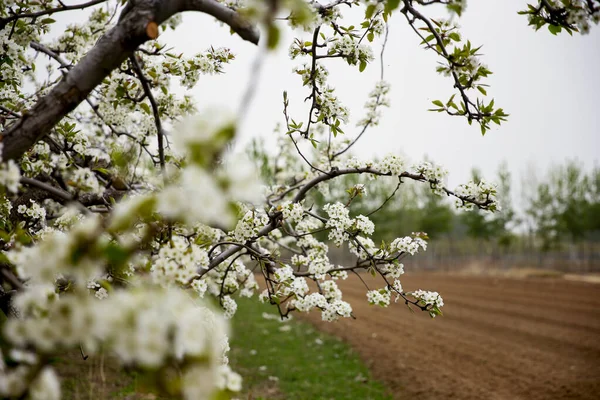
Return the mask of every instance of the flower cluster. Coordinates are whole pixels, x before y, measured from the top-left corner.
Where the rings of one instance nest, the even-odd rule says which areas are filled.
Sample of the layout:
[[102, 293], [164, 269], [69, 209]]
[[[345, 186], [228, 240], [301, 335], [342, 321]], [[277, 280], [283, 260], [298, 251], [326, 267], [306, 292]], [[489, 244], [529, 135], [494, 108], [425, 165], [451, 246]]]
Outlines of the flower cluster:
[[[22, 84], [24, 76], [32, 77], [32, 72], [22, 72], [31, 70], [27, 67], [33, 64], [32, 58], [24, 52], [28, 46], [30, 41], [38, 38], [39, 30], [47, 29], [45, 25], [37, 27], [33, 26], [24, 26], [17, 31], [4, 28], [0, 33], [0, 48], [2, 48], [3, 59], [0, 65], [0, 81], [15, 88], [12, 98], [17, 101], [11, 104], [16, 104], [20, 103], [18, 95], [19, 91], [18, 87]], [[4, 85], [0, 85], [0, 99], [4, 99], [5, 95], [8, 95], [8, 91], [5, 92]]]
[[382, 307], [387, 307], [390, 303], [391, 293], [388, 287], [376, 290], [371, 290], [367, 292], [367, 299], [369, 303], [374, 305], [378, 305]]
[[301, 77], [303, 81], [303, 85], [308, 85], [313, 83], [318, 86], [322, 86], [326, 83], [329, 73], [328, 71], [322, 63], [317, 62], [315, 65], [314, 73], [311, 66], [307, 63], [294, 67], [293, 72], [297, 74]]
[[390, 245], [390, 250], [392, 253], [396, 252], [403, 253], [407, 253], [411, 255], [416, 254], [419, 250], [419, 248], [426, 250], [427, 246], [427, 242], [420, 237], [416, 236], [412, 237], [407, 235], [406, 237], [398, 238], [394, 239]]
[[396, 261], [392, 263], [389, 263], [379, 264], [378, 268], [380, 272], [384, 275], [389, 276], [393, 278], [398, 278], [401, 276], [400, 275], [404, 274], [404, 266], [403, 264]]
[[351, 226], [351, 230], [367, 235], [372, 235], [374, 231], [375, 227], [374, 223], [367, 217], [363, 215], [358, 215], [353, 221]]
[[0, 197], [0, 219], [3, 219], [4, 221], [8, 221], [12, 208], [12, 204], [8, 198], [1, 196]]
[[[0, 394], [4, 397], [17, 396], [28, 390], [29, 398], [33, 400], [60, 400], [61, 396], [60, 383], [57, 375], [52, 367], [43, 367], [39, 373], [35, 376], [28, 389], [26, 386], [30, 373], [30, 365], [20, 365], [12, 369], [4, 369], [0, 375]], [[15, 361], [25, 361], [29, 364], [35, 364], [38, 358], [32, 353], [27, 353], [20, 351], [12, 351], [10, 357]], [[24, 355], [29, 356], [24, 359]]]
[[327, 204], [322, 208], [330, 217], [326, 224], [326, 227], [331, 228], [328, 238], [333, 241], [336, 246], [340, 246], [350, 238], [347, 231], [352, 225], [352, 219], [349, 218], [349, 210], [341, 203], [338, 202], [333, 204]]
[[28, 206], [24, 204], [19, 205], [17, 209], [18, 213], [23, 215], [30, 219], [35, 220], [44, 220], [46, 216], [46, 210], [39, 205], [38, 203], [31, 199], [30, 202], [31, 204]]
[[384, 81], [379, 81], [370, 93], [367, 101], [364, 106], [367, 112], [365, 116], [357, 123], [357, 126], [365, 127], [370, 125], [374, 126], [378, 126], [381, 116], [380, 107], [390, 107], [388, 95], [390, 90], [390, 84]]
[[213, 159], [235, 135], [235, 118], [222, 110], [206, 110], [201, 114], [192, 117], [186, 118], [174, 127], [173, 132], [173, 143], [175, 147], [180, 153], [188, 156], [188, 160], [196, 163], [200, 165], [209, 165]]
[[77, 168], [70, 174], [71, 184], [78, 189], [82, 189], [87, 192], [94, 193], [101, 193], [105, 190], [100, 184], [94, 173], [88, 168]]
[[228, 234], [233, 237], [234, 240], [240, 243], [244, 243], [248, 240], [254, 237], [257, 237], [261, 229], [265, 227], [269, 222], [269, 217], [264, 212], [260, 212], [256, 210], [249, 210], [244, 215], [237, 223], [235, 230]]
[[228, 63], [235, 58], [228, 48], [211, 48], [204, 54], [200, 53], [189, 59], [184, 59], [182, 55], [177, 56], [167, 53], [161, 65], [155, 65], [153, 75], [160, 76], [157, 70], [159, 67], [163, 70], [160, 72], [165, 72], [172, 76], [181, 76], [181, 85], [189, 89], [193, 88], [198, 81], [200, 75], [211, 75], [223, 72], [223, 64]]
[[286, 265], [277, 269], [276, 269], [273, 275], [274, 282], [276, 282], [275, 290], [272, 296], [280, 299], [284, 299], [290, 296], [294, 296], [294, 298], [302, 298], [309, 292], [309, 288], [305, 278], [301, 277], [295, 277], [293, 270], [290, 266]]
[[417, 299], [418, 304], [429, 308], [431, 317], [434, 317], [442, 313], [439, 310], [444, 304], [442, 297], [440, 296], [438, 292], [434, 292], [421, 290], [418, 290], [411, 293], [410, 294]]
[[314, 238], [312, 235], [305, 235], [295, 243], [300, 247], [306, 250], [306, 255], [302, 255], [296, 254], [292, 256], [291, 263], [299, 269], [307, 269], [309, 274], [313, 275], [318, 279], [322, 279], [329, 270], [333, 269], [333, 266], [330, 262], [327, 254], [328, 252], [328, 246]]
[[[228, 368], [223, 369], [223, 349], [227, 345], [227, 324], [216, 312], [192, 300], [183, 291], [152, 289], [148, 290], [117, 290], [108, 299], [98, 301], [86, 296], [71, 294], [63, 295], [59, 301], [43, 301], [34, 308], [29, 299], [26, 304], [20, 297], [29, 295], [28, 290], [17, 296], [17, 303], [21, 306], [22, 318], [9, 320], [4, 329], [5, 337], [17, 348], [29, 347], [44, 352], [59, 347], [68, 347], [82, 344], [87, 352], [94, 353], [102, 345], [104, 349], [112, 352], [126, 365], [155, 369], [167, 368], [172, 359], [180, 363], [185, 375], [195, 376], [194, 380], [185, 378], [179, 390], [185, 397], [197, 384], [196, 380], [204, 381], [203, 396], [194, 398], [205, 398], [210, 394], [222, 389], [240, 390], [240, 377]], [[41, 314], [34, 312], [42, 306], [46, 311]], [[214, 377], [210, 382], [205, 380], [207, 375]]]
[[332, 39], [328, 45], [328, 55], [340, 55], [351, 65], [355, 65], [359, 63], [366, 63], [370, 62], [374, 59], [371, 47], [363, 44], [359, 44], [356, 38], [348, 34]]
[[234, 222], [234, 204], [238, 201], [257, 201], [259, 191], [260, 181], [253, 165], [248, 165], [243, 168], [232, 168], [227, 164], [215, 174], [211, 174], [198, 165], [192, 164], [183, 169], [180, 174], [178, 181], [170, 185], [156, 195], [158, 212], [166, 218], [183, 221], [192, 226], [198, 223], [231, 226]]
[[318, 94], [316, 100], [318, 107], [318, 118], [326, 121], [334, 125], [336, 121], [340, 121], [344, 123], [348, 123], [349, 114], [349, 110], [341, 104], [338, 98], [334, 93], [334, 89], [331, 87], [326, 87]]
[[[484, 209], [492, 211], [500, 211], [500, 206], [496, 198], [497, 192], [497, 186], [486, 182], [482, 180], [478, 184], [472, 181], [466, 184], [459, 185], [455, 190], [456, 195], [460, 197], [456, 203], [457, 207], [469, 210], [473, 209], [476, 206], [472, 203], [473, 201], [485, 206]], [[465, 200], [470, 200], [470, 202]]]
[[180, 236], [173, 235], [169, 246], [161, 247], [158, 253], [153, 257], [151, 271], [152, 275], [156, 282], [161, 284], [178, 283], [184, 285], [190, 281], [202, 270], [208, 267], [209, 261], [207, 252], [193, 243], [190, 244], [186, 239]]
[[107, 30], [109, 20], [112, 16], [110, 12], [104, 8], [97, 8], [92, 11], [90, 16], [86, 22], [81, 24], [69, 24], [62, 34], [52, 43], [51, 47], [64, 56], [69, 61], [73, 63], [78, 62]]
[[239, 258], [231, 263], [221, 264], [205, 273], [202, 279], [195, 278], [194, 282], [192, 286], [202, 297], [207, 290], [209, 294], [220, 299], [220, 302], [227, 316], [233, 316], [237, 308], [237, 304], [229, 294], [239, 293], [240, 296], [247, 297], [251, 297], [258, 287], [253, 274]]
[[360, 259], [367, 259], [372, 256], [379, 252], [372, 239], [368, 238], [358, 235], [353, 240], [349, 242], [349, 251]]
[[372, 164], [366, 161], [358, 159], [357, 157], [349, 157], [342, 165], [346, 168], [355, 169], [359, 169], [368, 167], [372, 165]]
[[392, 288], [397, 294], [396, 301], [395, 299], [396, 303], [400, 296], [400, 293], [403, 293], [403, 288], [401, 283], [400, 280], [396, 279], [395, 279], [393, 283]]
[[600, 23], [600, 5], [590, 6], [593, 3], [583, 0], [570, 1], [570, 7], [568, 7], [567, 20], [570, 24], [577, 26], [577, 27], [581, 33], [585, 34], [589, 33], [590, 27], [590, 21], [596, 25]]
[[398, 176], [405, 171], [405, 164], [404, 160], [400, 157], [392, 154], [388, 154], [376, 165], [376, 169], [385, 174], [390, 174], [393, 176]]
[[289, 201], [283, 203], [280, 207], [284, 219], [292, 223], [297, 223], [301, 221], [304, 213], [304, 210], [301, 204], [297, 203], [292, 203]]
[[417, 174], [421, 175], [429, 182], [433, 192], [440, 195], [446, 194], [443, 189], [443, 184], [448, 174], [448, 170], [443, 167], [438, 165], [434, 165], [431, 163], [426, 161], [413, 166], [412, 168]]
[[576, 0], [568, 0], [570, 1], [552, 2], [541, 2], [538, 6], [528, 5], [528, 9], [518, 13], [528, 15], [529, 24], [537, 30], [546, 24], [549, 24], [548, 28], [551, 33], [556, 35], [564, 28], [571, 34], [573, 30], [577, 30], [582, 34], [588, 34], [592, 23], [597, 25], [600, 21], [600, 6], [596, 1]]
[[[20, 178], [21, 176], [20, 171], [18, 167], [13, 160], [9, 160], [8, 162], [0, 164], [0, 189], [5, 188], [9, 192], [15, 193], [18, 191]], [[2, 146], [0, 142], [0, 151], [2, 150]]]
[[336, 320], [340, 317], [350, 317], [352, 313], [352, 308], [348, 303], [340, 299], [333, 297], [329, 299], [320, 293], [312, 293], [302, 298], [296, 299], [291, 302], [292, 306], [299, 311], [304, 312], [308, 312], [314, 308], [319, 308], [322, 312], [322, 320], [331, 322]]
[[17, 274], [24, 279], [30, 279], [34, 282], [54, 282], [59, 275], [72, 277], [78, 281], [85, 282], [89, 279], [101, 275], [102, 260], [95, 256], [92, 251], [95, 246], [102, 247], [108, 245], [108, 238], [99, 235], [100, 219], [94, 216], [90, 216], [77, 224], [67, 234], [59, 231], [55, 231], [45, 235], [43, 240], [36, 246], [30, 247], [18, 247], [6, 254], [11, 263], [16, 266]]

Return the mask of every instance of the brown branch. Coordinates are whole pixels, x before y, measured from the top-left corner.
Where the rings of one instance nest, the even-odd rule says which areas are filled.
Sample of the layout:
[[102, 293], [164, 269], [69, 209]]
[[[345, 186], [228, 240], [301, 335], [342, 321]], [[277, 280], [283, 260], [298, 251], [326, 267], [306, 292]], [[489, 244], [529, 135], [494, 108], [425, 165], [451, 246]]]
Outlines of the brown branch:
[[166, 180], [165, 167], [164, 140], [164, 134], [157, 103], [153, 94], [148, 80], [145, 76], [141, 67], [134, 54], [130, 58], [132, 65], [142, 85], [144, 91], [150, 102], [152, 108], [157, 134], [159, 158], [160, 167], [164, 177]]
[[[81, 194], [76, 198], [71, 194], [61, 189], [38, 180], [25, 177], [23, 177], [19, 180], [21, 184], [30, 186], [38, 189], [50, 195], [50, 197], [62, 204], [70, 202], [75, 202], [79, 209], [85, 213], [89, 213], [89, 211], [86, 207], [90, 206], [107, 204], [111, 198], [117, 200], [121, 198], [127, 191], [112, 189], [105, 190], [102, 194], [88, 193]], [[40, 195], [38, 194], [34, 199], [41, 200]]]
[[367, 214], [366, 217], [368, 217], [374, 214], [383, 208], [395, 195], [399, 189], [402, 183], [402, 179], [399, 179], [399, 181], [393, 192], [387, 197], [386, 198], [380, 206]]
[[12, 273], [8, 267], [4, 268], [7, 265], [3, 264], [0, 267], [0, 271], [6, 281], [9, 282], [14, 289], [22, 290], [24, 287], [23, 283]]
[[32, 178], [22, 177], [19, 182], [24, 185], [27, 185], [41, 189], [49, 193], [55, 198], [68, 202], [70, 201], [74, 201], [74, 197], [69, 193], [61, 189], [55, 187], [48, 184]]
[[34, 19], [41, 16], [48, 15], [55, 13], [67, 11], [80, 9], [84, 9], [107, 1], [108, 0], [93, 0], [88, 2], [76, 5], [66, 6], [68, 5], [63, 5], [60, 7], [47, 9], [32, 13], [14, 14], [8, 17], [0, 18], [0, 30], [4, 29], [7, 24], [16, 20], [26, 18], [30, 18]]
[[35, 50], [37, 51], [45, 54], [51, 58], [55, 60], [64, 68], [69, 69], [72, 65], [69, 63], [58, 54], [47, 47], [37, 42], [34, 41], [30, 43], [30, 47]]
[[[355, 174], [362, 174], [364, 173], [381, 176], [391, 176], [391, 173], [384, 173], [370, 167], [365, 167], [361, 168], [355, 168], [339, 169], [335, 168], [328, 172], [318, 176], [310, 180], [301, 188], [292, 201], [294, 204], [304, 200], [308, 192], [318, 184], [342, 175]], [[249, 245], [250, 241], [246, 244], [233, 244], [211, 260], [207, 270], [210, 270], [218, 265], [243, 248]], [[493, 202], [489, 197], [483, 201], [479, 201], [470, 197], [459, 195], [444, 187], [440, 187], [447, 195], [456, 197], [465, 203], [471, 203], [482, 209], [487, 209]], [[279, 211], [270, 215], [271, 221], [259, 231], [257, 235], [253, 237], [252, 241], [264, 236], [279, 227], [283, 213]], [[438, 182], [426, 179], [424, 175], [414, 173], [404, 172], [397, 176], [400, 178], [407, 178], [422, 182], [427, 182], [438, 185]], [[310, 215], [316, 216], [311, 213]]]
[[21, 118], [21, 115], [18, 113], [14, 111], [9, 108], [2, 105], [0, 105], [0, 111], [1, 111], [16, 118]]

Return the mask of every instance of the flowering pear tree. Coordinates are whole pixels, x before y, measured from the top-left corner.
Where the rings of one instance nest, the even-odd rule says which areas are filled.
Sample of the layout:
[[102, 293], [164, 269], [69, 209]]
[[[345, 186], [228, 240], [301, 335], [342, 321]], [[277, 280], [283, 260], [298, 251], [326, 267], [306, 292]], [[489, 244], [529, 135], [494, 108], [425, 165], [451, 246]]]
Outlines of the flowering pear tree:
[[[228, 366], [228, 320], [236, 311], [236, 297], [254, 295], [276, 307], [283, 318], [293, 311], [319, 310], [327, 322], [352, 316], [352, 305], [346, 302], [336, 282], [366, 270], [381, 281], [379, 288], [365, 288], [365, 301], [383, 307], [395, 300], [434, 316], [441, 314], [442, 296], [419, 288], [402, 288], [403, 259], [426, 249], [426, 234], [418, 233], [376, 245], [370, 237], [376, 228], [367, 215], [354, 215], [352, 199], [367, 195], [372, 180], [415, 181], [428, 186], [434, 193], [455, 198], [458, 207], [499, 210], [494, 184], [469, 182], [452, 190], [443, 185], [448, 171], [427, 161], [412, 166], [394, 153], [373, 161], [354, 158], [350, 149], [379, 122], [390, 91], [381, 65], [381, 77], [366, 101], [364, 115], [355, 127], [349, 125], [349, 111], [328, 81], [328, 62], [339, 57], [361, 72], [375, 62], [374, 45], [383, 56], [388, 37], [388, 18], [394, 13], [402, 15], [424, 49], [438, 55], [437, 71], [448, 78], [457, 92], [448, 99], [433, 101], [434, 110], [478, 124], [482, 133], [508, 116], [487, 97], [486, 77], [492, 73], [479, 57], [479, 48], [463, 37], [453, 20], [429, 17], [433, 5], [445, 5], [450, 15], [461, 16], [464, 0], [333, 0], [329, 2], [298, 0], [241, 1], [193, 0], [99, 0], [72, 2], [57, 0], [0, 0], [0, 329], [0, 395], [4, 398], [59, 399], [61, 383], [49, 363], [52, 356], [70, 349], [81, 349], [82, 356], [103, 351], [115, 355], [124, 367], [136, 369], [153, 380], [156, 391], [188, 399], [225, 397], [241, 389], [241, 377]], [[204, 75], [223, 73], [236, 58], [232, 49], [212, 47], [196, 55], [174, 54], [158, 36], [164, 29], [176, 29], [185, 10], [206, 13], [241, 39], [259, 45], [261, 53], [280, 45], [281, 29], [292, 29], [295, 37], [289, 48], [297, 84], [305, 88], [306, 98], [292, 99], [284, 92], [282, 105], [284, 130], [279, 137], [277, 154], [263, 155], [263, 181], [254, 164], [227, 153], [244, 110], [232, 116], [220, 110], [197, 110], [190, 95], [176, 95], [171, 86], [178, 83], [187, 94]], [[546, 24], [552, 33], [586, 31], [600, 16], [599, 0], [542, 0], [523, 11], [537, 30]], [[348, 187], [344, 197], [328, 201], [328, 187], [337, 177], [363, 175], [366, 183]], [[327, 254], [330, 246], [346, 246], [357, 259], [352, 265], [334, 265]], [[75, 13], [77, 21], [56, 37], [48, 39], [56, 16]], [[341, 14], [349, 8], [361, 8], [361, 19], [348, 22]], [[293, 114], [290, 103], [307, 103], [307, 114]], [[327, 200], [316, 207], [315, 193]], [[84, 9], [87, 20], [78, 21]]]

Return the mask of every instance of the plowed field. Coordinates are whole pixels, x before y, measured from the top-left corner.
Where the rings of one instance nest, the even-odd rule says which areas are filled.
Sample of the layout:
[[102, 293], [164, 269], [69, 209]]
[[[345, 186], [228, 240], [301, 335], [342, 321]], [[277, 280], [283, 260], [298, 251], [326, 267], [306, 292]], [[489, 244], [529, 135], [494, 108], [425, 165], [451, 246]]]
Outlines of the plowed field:
[[[420, 274], [403, 276], [402, 282], [405, 290], [425, 289], [438, 291], [444, 298], [443, 316], [433, 320], [424, 312], [411, 313], [400, 301], [386, 309], [367, 305], [364, 285], [354, 276], [341, 284], [345, 299], [352, 303], [357, 320], [345, 320], [334, 323], [321, 323], [319, 314], [312, 314], [307, 317], [321, 329], [334, 334], [349, 342], [358, 351], [377, 377], [385, 382], [397, 399], [600, 399], [600, 285], [556, 279], [517, 279]], [[375, 283], [364, 277], [371, 290], [382, 285]]]

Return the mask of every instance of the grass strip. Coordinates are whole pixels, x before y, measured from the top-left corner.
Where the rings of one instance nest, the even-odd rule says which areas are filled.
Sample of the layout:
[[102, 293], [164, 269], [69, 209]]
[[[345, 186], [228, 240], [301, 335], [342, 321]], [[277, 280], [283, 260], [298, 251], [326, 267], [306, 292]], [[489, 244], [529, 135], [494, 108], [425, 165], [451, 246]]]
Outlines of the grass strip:
[[237, 397], [241, 399], [333, 399], [338, 400], [349, 399], [390, 399], [381, 383], [374, 380], [368, 369], [361, 361], [357, 353], [348, 345], [337, 338], [320, 332], [308, 323], [297, 319], [281, 322], [273, 306], [262, 304], [255, 299], [238, 299], [238, 310], [233, 321], [233, 329], [234, 335], [231, 341], [230, 363], [244, 378], [244, 395]]

